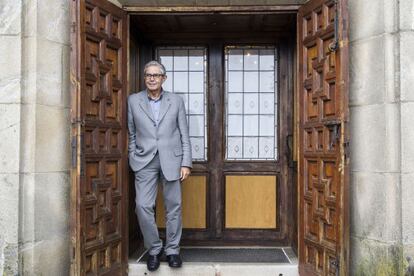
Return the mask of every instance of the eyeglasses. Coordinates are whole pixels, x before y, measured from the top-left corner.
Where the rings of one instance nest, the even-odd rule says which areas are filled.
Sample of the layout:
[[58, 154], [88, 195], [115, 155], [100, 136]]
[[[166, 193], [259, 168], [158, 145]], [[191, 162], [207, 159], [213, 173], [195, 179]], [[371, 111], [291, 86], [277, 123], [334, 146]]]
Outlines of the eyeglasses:
[[144, 74], [144, 77], [148, 79], [149, 79], [153, 78], [158, 79], [164, 76], [164, 74]]

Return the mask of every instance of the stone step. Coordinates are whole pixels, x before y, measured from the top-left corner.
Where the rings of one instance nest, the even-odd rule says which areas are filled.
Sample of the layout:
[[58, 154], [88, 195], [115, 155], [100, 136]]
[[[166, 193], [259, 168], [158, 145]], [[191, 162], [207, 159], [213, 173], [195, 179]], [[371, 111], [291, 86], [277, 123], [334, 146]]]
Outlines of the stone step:
[[154, 272], [149, 272], [146, 267], [146, 263], [129, 262], [129, 276], [147, 276], [151, 275], [158, 276], [298, 276], [298, 264], [279, 264], [257, 263], [252, 264], [240, 263], [184, 263], [182, 268], [174, 269], [170, 268], [167, 263], [161, 263], [160, 268]]
[[[269, 250], [264, 250], [262, 259], [258, 252], [253, 249], [254, 255], [245, 248], [236, 249], [237, 253], [232, 249], [228, 256], [219, 256], [224, 260], [219, 262], [216, 255], [224, 253], [221, 247], [219, 251], [213, 249], [208, 251], [207, 256], [204, 249], [199, 252], [193, 248], [187, 251], [182, 250], [182, 254], [184, 258], [184, 263], [182, 268], [174, 269], [169, 267], [163, 257], [160, 268], [154, 272], [148, 272], [145, 261], [145, 253], [136, 255], [129, 260], [129, 276], [147, 276], [151, 275], [170, 276], [254, 276], [299, 276], [297, 258], [291, 248], [278, 248], [286, 258], [284, 262], [269, 262]], [[249, 254], [251, 258], [256, 259], [256, 262], [232, 262], [235, 260], [243, 259], [243, 254]], [[267, 260], [267, 262], [257, 262], [257, 260]], [[189, 253], [194, 255], [189, 257]], [[208, 261], [210, 259], [215, 261]]]

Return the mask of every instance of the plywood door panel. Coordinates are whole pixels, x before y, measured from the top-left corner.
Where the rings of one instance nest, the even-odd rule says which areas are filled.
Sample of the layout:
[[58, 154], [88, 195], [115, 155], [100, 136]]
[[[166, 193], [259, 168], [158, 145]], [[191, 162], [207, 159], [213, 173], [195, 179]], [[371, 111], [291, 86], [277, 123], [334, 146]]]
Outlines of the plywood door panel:
[[71, 52], [72, 144], [71, 231], [72, 253], [71, 275], [126, 275], [127, 271], [127, 175], [126, 123], [127, 71], [127, 20], [126, 13], [117, 7], [105, 1], [87, 0], [72, 0], [71, 5]]
[[[193, 175], [186, 180], [182, 183], [182, 211], [183, 229], [206, 229], [206, 217], [207, 187], [206, 176], [197, 176]], [[158, 191], [157, 199], [156, 216], [157, 225], [162, 228], [165, 228], [165, 211], [163, 201], [162, 191], [161, 187]]]
[[243, 176], [227, 175], [225, 181], [225, 227], [228, 228], [253, 229], [276, 229], [276, 216], [277, 212], [276, 207], [277, 206], [276, 201], [276, 176], [261, 176], [255, 175]]
[[311, 0], [300, 8], [298, 16], [298, 90], [300, 111], [299, 146], [299, 183], [298, 187], [299, 197], [299, 269], [301, 275], [347, 275], [349, 239], [348, 198], [348, 157], [346, 153], [348, 146], [348, 24], [346, 0]]

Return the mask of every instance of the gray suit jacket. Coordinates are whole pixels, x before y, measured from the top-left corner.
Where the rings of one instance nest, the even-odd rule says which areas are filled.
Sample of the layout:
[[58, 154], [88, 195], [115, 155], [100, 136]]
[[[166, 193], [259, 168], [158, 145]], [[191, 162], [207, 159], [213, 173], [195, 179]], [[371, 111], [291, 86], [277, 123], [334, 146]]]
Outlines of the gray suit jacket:
[[158, 150], [162, 172], [168, 181], [176, 180], [180, 178], [180, 168], [183, 166], [192, 168], [191, 146], [190, 143], [188, 125], [187, 125], [184, 102], [181, 97], [175, 94], [165, 91], [163, 93], [159, 114], [159, 123], [157, 128], [148, 99], [147, 90], [128, 96], [128, 118], [129, 140], [129, 163], [133, 171], [138, 171], [146, 166], [153, 158]]

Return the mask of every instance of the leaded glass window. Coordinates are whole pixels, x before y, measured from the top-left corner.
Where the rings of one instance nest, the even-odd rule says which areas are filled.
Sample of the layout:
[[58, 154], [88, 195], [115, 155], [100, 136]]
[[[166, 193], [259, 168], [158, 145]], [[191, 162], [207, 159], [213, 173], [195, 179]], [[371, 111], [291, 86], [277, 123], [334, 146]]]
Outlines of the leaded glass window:
[[202, 47], [159, 47], [157, 50], [157, 57], [162, 64], [166, 67], [167, 75], [167, 80], [163, 85], [163, 89], [177, 94], [183, 98], [185, 104], [190, 137], [192, 148], [192, 156], [194, 161], [207, 161], [207, 102], [206, 93], [207, 63], [206, 48]]
[[277, 72], [278, 65], [277, 52], [276, 47], [225, 47], [225, 125], [226, 147], [226, 160], [275, 160], [277, 156]]

